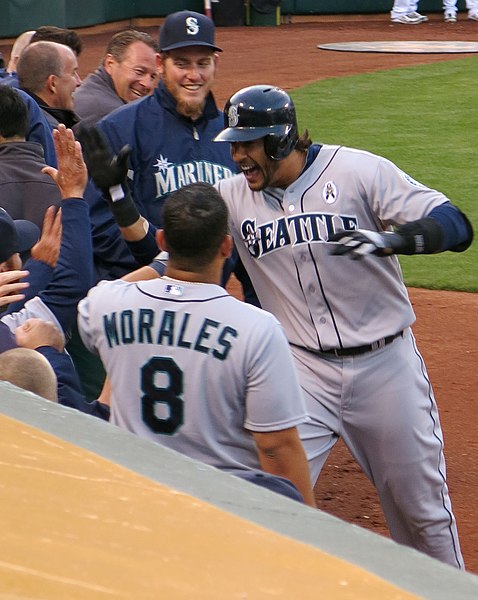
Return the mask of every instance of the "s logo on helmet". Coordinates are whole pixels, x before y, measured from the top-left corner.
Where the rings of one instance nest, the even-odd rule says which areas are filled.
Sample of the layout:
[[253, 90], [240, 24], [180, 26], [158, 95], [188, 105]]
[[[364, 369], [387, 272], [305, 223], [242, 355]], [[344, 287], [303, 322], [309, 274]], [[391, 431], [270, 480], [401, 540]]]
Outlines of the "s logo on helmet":
[[186, 33], [189, 35], [197, 35], [199, 31], [199, 26], [196, 18], [194, 17], [188, 17], [186, 20], [186, 24], [187, 28]]
[[229, 127], [236, 127], [239, 121], [237, 106], [235, 105], [231, 105], [228, 112], [228, 119]]

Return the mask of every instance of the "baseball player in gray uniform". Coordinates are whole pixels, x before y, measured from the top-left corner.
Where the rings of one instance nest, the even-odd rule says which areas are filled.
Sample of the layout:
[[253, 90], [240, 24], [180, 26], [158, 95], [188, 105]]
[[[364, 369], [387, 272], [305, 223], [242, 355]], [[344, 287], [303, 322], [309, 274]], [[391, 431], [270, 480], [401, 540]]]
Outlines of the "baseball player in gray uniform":
[[289, 480], [297, 487], [307, 505], [315, 506], [306, 456], [296, 428], [308, 418], [288, 343], [281, 326], [271, 314], [233, 298], [219, 284], [224, 263], [232, 249], [232, 240], [228, 233], [228, 212], [223, 200], [211, 184], [199, 183], [181, 188], [167, 199], [163, 213], [164, 230], [158, 230], [158, 242], [170, 255], [164, 278], [134, 283], [121, 280], [100, 282], [79, 305], [79, 330], [86, 347], [100, 355], [112, 386], [110, 422], [213, 466], [237, 475], [261, 470]]
[[248, 86], [234, 94], [225, 105], [225, 127], [215, 141], [231, 143], [232, 156], [242, 173], [217, 184], [229, 208], [233, 239], [262, 305], [279, 319], [289, 339], [311, 420], [299, 427], [314, 483], [332, 447], [340, 436], [375, 486], [393, 539], [463, 569], [457, 530], [446, 483], [442, 433], [432, 388], [410, 327], [415, 319], [395, 254], [433, 253], [445, 250], [464, 251], [472, 241], [472, 229], [468, 220], [444, 195], [417, 182], [388, 160], [364, 151], [338, 146], [312, 144], [307, 132], [299, 137], [294, 106], [286, 92], [270, 85]]

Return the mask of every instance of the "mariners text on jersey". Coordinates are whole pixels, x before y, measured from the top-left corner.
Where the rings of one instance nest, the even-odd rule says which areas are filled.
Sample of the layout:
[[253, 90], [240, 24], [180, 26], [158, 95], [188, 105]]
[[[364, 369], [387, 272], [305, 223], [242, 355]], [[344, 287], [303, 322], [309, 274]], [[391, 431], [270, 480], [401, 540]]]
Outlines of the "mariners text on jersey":
[[170, 193], [184, 186], [192, 183], [203, 182], [213, 185], [223, 179], [231, 177], [233, 173], [230, 169], [220, 164], [202, 160], [176, 164], [172, 164], [162, 156], [156, 161], [155, 166], [159, 170], [154, 174], [156, 183], [156, 198]]
[[306, 213], [285, 217], [281, 217], [257, 226], [256, 219], [246, 219], [241, 222], [241, 232], [250, 253], [253, 257], [258, 258], [268, 253], [286, 246], [317, 242], [326, 242], [333, 233], [340, 230], [358, 229], [358, 220], [356, 216], [340, 215], [329, 213]]
[[222, 324], [215, 320], [207, 318], [202, 319], [199, 324], [190, 324], [191, 314], [186, 312], [179, 314], [172, 310], [156, 311], [150, 308], [138, 308], [134, 310], [128, 309], [103, 315], [103, 324], [105, 337], [110, 348], [121, 345], [138, 344], [151, 344], [189, 349], [210, 355], [217, 359], [222, 360], [226, 359], [232, 347], [234, 339], [238, 337], [238, 333], [236, 329], [230, 326]]

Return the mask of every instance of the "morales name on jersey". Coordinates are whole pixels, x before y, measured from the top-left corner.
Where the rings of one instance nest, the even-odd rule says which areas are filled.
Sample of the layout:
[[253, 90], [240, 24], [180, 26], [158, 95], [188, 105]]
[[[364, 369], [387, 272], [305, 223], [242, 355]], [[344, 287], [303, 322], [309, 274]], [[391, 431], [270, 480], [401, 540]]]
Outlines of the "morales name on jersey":
[[110, 348], [121, 345], [142, 344], [150, 344], [188, 349], [210, 355], [219, 360], [225, 360], [233, 346], [233, 340], [239, 336], [236, 329], [212, 319], [202, 317], [193, 324], [191, 314], [186, 312], [177, 313], [172, 310], [156, 310], [140, 307], [103, 315], [102, 319], [105, 337]]

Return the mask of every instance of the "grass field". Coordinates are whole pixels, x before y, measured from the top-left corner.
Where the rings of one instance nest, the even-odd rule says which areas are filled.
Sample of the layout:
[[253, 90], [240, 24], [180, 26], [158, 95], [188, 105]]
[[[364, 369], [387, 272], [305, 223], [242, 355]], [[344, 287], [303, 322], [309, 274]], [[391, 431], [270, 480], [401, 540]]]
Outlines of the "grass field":
[[[440, 190], [465, 212], [478, 233], [478, 112], [475, 107], [478, 94], [478, 57], [474, 56], [431, 65], [403, 68], [370, 74], [328, 79], [294, 90], [291, 94], [296, 105], [300, 131], [307, 127], [314, 141], [361, 148], [389, 158], [410, 175], [425, 185]], [[476, 240], [465, 253], [447, 252], [432, 256], [399, 257], [407, 286], [468, 291], [478, 291], [478, 244]]]

